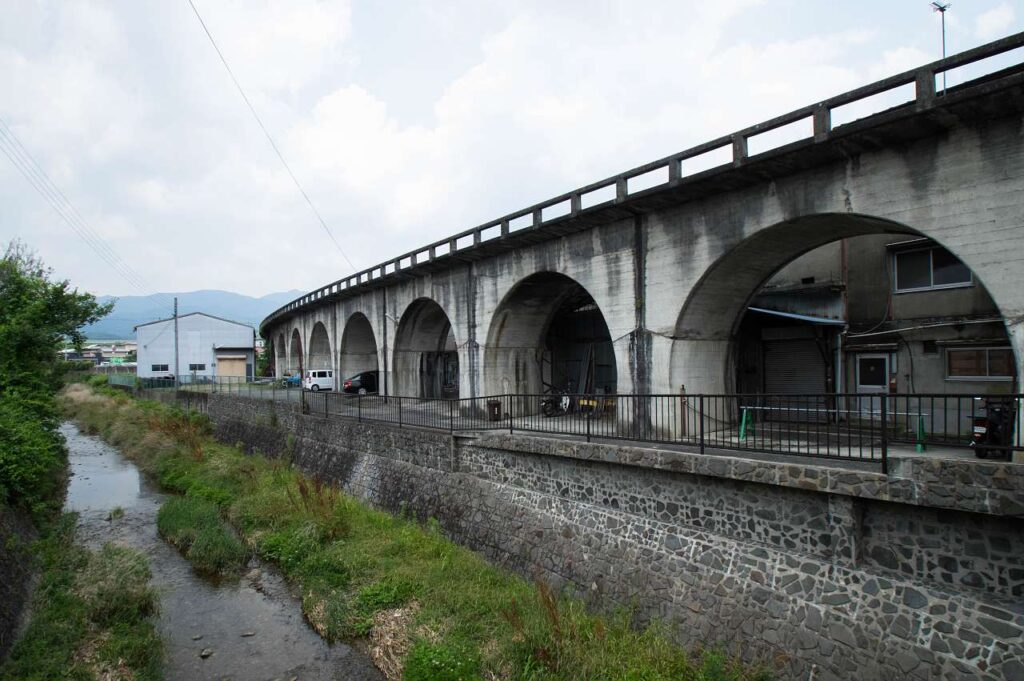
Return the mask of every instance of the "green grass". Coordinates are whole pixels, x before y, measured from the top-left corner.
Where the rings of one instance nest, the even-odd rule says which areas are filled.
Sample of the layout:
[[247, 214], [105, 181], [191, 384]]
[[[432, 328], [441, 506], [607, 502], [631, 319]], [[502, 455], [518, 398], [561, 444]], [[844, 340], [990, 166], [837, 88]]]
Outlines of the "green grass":
[[186, 496], [171, 499], [160, 508], [157, 518], [157, 526], [159, 534], [180, 550], [198, 570], [209, 573], [228, 574], [238, 571], [248, 561], [249, 551], [221, 519], [217, 505], [202, 498]]
[[31, 622], [23, 637], [15, 644], [7, 661], [0, 669], [0, 681], [67, 679], [93, 679], [115, 670], [122, 674], [115, 678], [132, 678], [142, 681], [161, 678], [162, 644], [150, 617], [156, 613], [158, 599], [149, 584], [150, 572], [144, 555], [132, 549], [107, 545], [94, 553], [74, 543], [75, 516], [67, 513], [32, 547], [40, 566], [40, 580], [33, 597]]
[[190, 424], [181, 412], [161, 405], [96, 395], [83, 388], [64, 395], [63, 405], [83, 426], [104, 436], [170, 489], [187, 495], [161, 509], [160, 533], [195, 548], [201, 526], [211, 526], [225, 516], [259, 557], [275, 563], [299, 588], [307, 620], [328, 640], [361, 638], [372, 631], [378, 613], [403, 608], [406, 615], [398, 637], [406, 640], [405, 679], [472, 679], [492, 676], [519, 679], [677, 679], [697, 681], [748, 681], [772, 678], [764, 670], [746, 667], [718, 652], [688, 652], [671, 643], [668, 628], [658, 624], [637, 628], [627, 611], [595, 616], [578, 600], [552, 593], [542, 584], [535, 585], [494, 566], [445, 538], [436, 522], [421, 524], [374, 510], [325, 485], [307, 478], [280, 461], [245, 455], [239, 449], [213, 442], [203, 421]]

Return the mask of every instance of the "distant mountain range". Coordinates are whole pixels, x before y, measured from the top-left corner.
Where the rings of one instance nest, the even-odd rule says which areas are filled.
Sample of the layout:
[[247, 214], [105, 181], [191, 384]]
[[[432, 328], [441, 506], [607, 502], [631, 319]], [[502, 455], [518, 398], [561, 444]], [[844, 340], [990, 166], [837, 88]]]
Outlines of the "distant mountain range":
[[257, 298], [220, 290], [204, 290], [184, 293], [166, 293], [147, 296], [99, 296], [97, 301], [106, 302], [116, 299], [115, 307], [109, 315], [95, 324], [84, 328], [86, 336], [91, 340], [134, 339], [133, 328], [139, 324], [159, 319], [170, 318], [174, 313], [169, 299], [178, 298], [179, 313], [200, 312], [248, 324], [258, 329], [259, 322], [269, 314], [284, 304], [302, 295], [302, 291], [296, 290], [271, 294]]

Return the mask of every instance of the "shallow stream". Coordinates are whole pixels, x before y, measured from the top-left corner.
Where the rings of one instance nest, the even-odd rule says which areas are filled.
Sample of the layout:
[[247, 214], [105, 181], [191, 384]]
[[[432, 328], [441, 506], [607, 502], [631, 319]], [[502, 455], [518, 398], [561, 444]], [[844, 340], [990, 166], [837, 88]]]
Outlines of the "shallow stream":
[[[109, 541], [137, 548], [148, 556], [161, 607], [157, 626], [165, 644], [165, 678], [171, 681], [179, 679], [230, 679], [234, 681], [373, 679], [383, 678], [367, 656], [343, 644], [328, 645], [303, 619], [300, 603], [274, 568], [253, 562], [240, 579], [209, 580], [195, 573], [188, 562], [156, 533], [156, 514], [167, 497], [146, 480], [133, 464], [99, 438], [80, 433], [74, 425], [66, 422], [61, 429], [67, 441], [72, 472], [65, 510], [79, 512], [79, 540], [94, 550]], [[114, 520], [109, 513], [117, 506], [124, 510], [124, 516]]]

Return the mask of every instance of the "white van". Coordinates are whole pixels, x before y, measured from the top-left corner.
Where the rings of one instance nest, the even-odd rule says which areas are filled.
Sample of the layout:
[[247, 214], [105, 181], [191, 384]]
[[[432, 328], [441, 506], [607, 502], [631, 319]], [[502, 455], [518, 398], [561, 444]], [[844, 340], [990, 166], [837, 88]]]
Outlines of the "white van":
[[303, 388], [310, 391], [331, 390], [335, 389], [333, 370], [310, 370], [305, 372], [303, 383]]

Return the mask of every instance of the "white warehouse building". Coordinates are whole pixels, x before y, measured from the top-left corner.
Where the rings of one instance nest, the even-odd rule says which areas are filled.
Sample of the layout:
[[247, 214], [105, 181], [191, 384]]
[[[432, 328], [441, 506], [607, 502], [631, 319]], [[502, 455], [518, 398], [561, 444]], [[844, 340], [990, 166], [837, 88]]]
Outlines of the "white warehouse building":
[[178, 316], [177, 321], [177, 366], [175, 366], [175, 318], [159, 320], [138, 325], [134, 329], [137, 341], [137, 376], [141, 378], [166, 377], [177, 375], [191, 375], [207, 377], [252, 377], [254, 373], [255, 343], [255, 330], [251, 326], [198, 312]]

